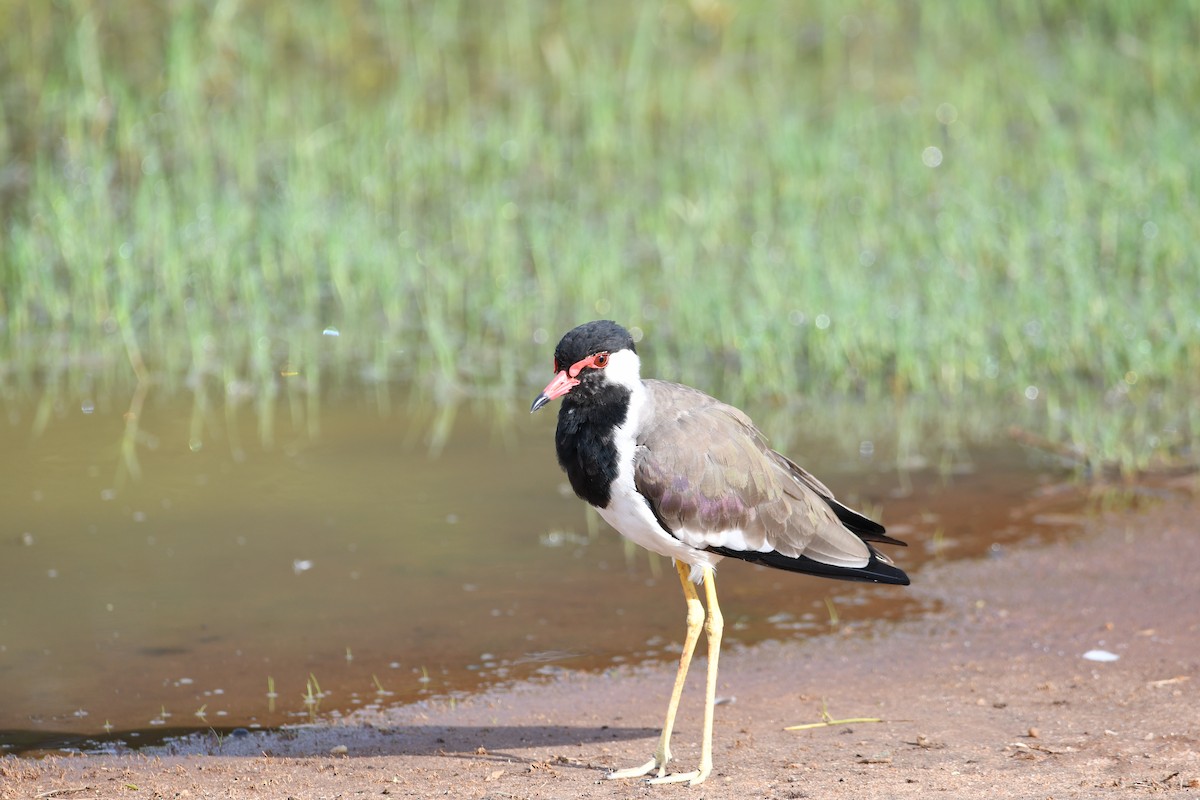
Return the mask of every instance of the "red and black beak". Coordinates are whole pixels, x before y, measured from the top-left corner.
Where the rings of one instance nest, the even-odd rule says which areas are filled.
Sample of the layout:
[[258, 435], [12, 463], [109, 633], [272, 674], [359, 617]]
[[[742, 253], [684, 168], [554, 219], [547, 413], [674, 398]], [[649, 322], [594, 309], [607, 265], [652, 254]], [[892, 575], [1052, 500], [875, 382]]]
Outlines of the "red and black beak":
[[554, 399], [570, 392], [580, 381], [576, 378], [570, 376], [567, 370], [560, 370], [554, 378], [537, 397], [532, 404], [530, 413], [533, 413]]

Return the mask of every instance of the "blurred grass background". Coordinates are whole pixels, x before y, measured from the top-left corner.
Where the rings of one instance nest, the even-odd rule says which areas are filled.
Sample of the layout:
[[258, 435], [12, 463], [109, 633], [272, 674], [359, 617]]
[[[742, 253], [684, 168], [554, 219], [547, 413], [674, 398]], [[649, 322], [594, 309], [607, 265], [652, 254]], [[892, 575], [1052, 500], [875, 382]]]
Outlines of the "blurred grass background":
[[607, 316], [641, 329], [650, 373], [695, 384], [741, 404], [805, 406], [807, 425], [856, 405], [998, 431], [1014, 420], [1081, 454], [1133, 468], [1193, 458], [1200, 421], [1200, 279], [1195, 244], [1200, 236], [1200, 10], [1194, 2], [1020, 0], [1004, 3], [673, 0], [666, 2], [355, 2], [0, 0], [0, 221], [0, 390], [10, 403], [41, 397], [41, 425], [57, 404], [140, 402], [146, 391], [191, 397], [197, 427], [214, 408], [250, 405], [268, 422], [281, 401], [315, 420], [321, 397], [362, 386], [386, 410], [394, 396], [496, 398], [522, 407], [548, 377], [551, 350], [560, 333], [584, 320]]

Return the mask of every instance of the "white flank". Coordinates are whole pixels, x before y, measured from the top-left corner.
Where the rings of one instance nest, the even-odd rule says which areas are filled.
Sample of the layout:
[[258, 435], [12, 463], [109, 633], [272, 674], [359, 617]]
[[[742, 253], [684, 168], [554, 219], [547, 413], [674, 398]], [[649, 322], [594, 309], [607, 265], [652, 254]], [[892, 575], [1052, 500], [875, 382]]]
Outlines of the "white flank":
[[715, 547], [720, 547], [742, 552], [770, 552], [775, 549], [770, 542], [765, 542], [760, 546], [752, 546], [748, 543], [743, 530], [739, 528], [728, 529], [721, 531], [696, 531], [686, 528], [682, 528], [675, 531], [676, 536], [683, 541], [696, 548]]

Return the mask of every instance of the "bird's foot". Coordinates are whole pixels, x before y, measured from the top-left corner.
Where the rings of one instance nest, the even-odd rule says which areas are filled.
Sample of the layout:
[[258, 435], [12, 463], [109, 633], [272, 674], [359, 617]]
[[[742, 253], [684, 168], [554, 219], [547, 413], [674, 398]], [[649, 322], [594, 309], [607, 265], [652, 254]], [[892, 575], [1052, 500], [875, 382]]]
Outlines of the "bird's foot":
[[688, 783], [690, 785], [697, 785], [703, 782], [709, 775], [711, 768], [707, 769], [698, 769], [690, 772], [682, 773], [674, 773], [653, 778], [649, 780], [650, 784]]
[[702, 765], [696, 771], [666, 774], [666, 761], [655, 758], [639, 766], [614, 771], [605, 776], [609, 779], [618, 779], [639, 778], [648, 775], [657, 770], [657, 775], [649, 779], [650, 784], [688, 783], [692, 785], [700, 784], [707, 778], [711, 771], [711, 765]]
[[658, 757], [638, 766], [614, 771], [605, 776], [611, 780], [637, 778], [647, 775], [656, 769], [658, 769], [660, 776], [665, 772], [665, 761], [660, 764]]

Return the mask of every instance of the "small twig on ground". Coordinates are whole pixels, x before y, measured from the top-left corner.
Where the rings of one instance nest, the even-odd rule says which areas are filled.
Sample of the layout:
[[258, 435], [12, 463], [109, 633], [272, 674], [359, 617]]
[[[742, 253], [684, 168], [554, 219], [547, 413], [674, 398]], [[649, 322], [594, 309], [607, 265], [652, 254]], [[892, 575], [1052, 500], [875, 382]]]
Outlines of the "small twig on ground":
[[882, 723], [884, 720], [880, 718], [867, 718], [863, 717], [857, 718], [833, 719], [829, 713], [823, 701], [821, 716], [823, 720], [819, 722], [787, 726], [783, 729], [788, 731], [797, 730], [803, 730], [837, 726], [841, 725], [863, 723]]

